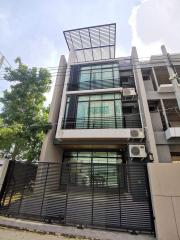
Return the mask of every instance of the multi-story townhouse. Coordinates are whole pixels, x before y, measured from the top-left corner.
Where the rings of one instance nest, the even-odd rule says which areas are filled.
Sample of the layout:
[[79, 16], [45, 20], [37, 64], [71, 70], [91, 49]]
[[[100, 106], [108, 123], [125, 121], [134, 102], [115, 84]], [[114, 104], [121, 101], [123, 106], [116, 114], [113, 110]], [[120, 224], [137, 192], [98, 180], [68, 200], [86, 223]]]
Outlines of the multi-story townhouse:
[[[127, 226], [127, 211], [131, 227], [137, 227], [136, 222], [140, 223], [140, 229], [153, 228], [150, 222], [152, 211], [144, 205], [140, 207], [135, 200], [143, 196], [144, 191], [148, 192], [148, 185], [145, 179], [148, 173], [137, 169], [129, 170], [129, 166], [145, 166], [148, 162], [151, 194], [154, 215], [157, 219], [155, 223], [156, 230], [160, 235], [167, 227], [163, 228], [162, 213], [158, 213], [157, 200], [154, 194], [157, 176], [161, 176], [168, 172], [165, 182], [169, 182], [169, 172], [179, 171], [179, 165], [171, 164], [180, 161], [180, 92], [179, 87], [180, 61], [180, 54], [168, 54], [166, 48], [162, 45], [162, 55], [153, 56], [146, 60], [139, 58], [135, 47], [132, 48], [131, 56], [115, 58], [116, 30], [116, 24], [97, 26], [65, 31], [64, 35], [70, 52], [68, 64], [63, 56], [61, 56], [55, 88], [49, 116], [49, 121], [54, 125], [44, 141], [40, 161], [62, 163], [61, 174], [61, 184], [73, 186], [78, 196], [82, 200], [82, 189], [89, 190], [93, 194], [89, 187], [104, 187], [106, 194], [92, 200], [110, 202], [105, 205], [112, 210], [110, 215], [105, 207], [92, 214], [102, 210], [102, 214], [107, 220], [105, 224], [111, 226]], [[88, 202], [85, 202], [86, 208], [78, 198], [80, 206], [70, 202], [70, 212], [78, 208], [78, 216], [74, 216], [89, 224], [88, 220], [82, 214], [88, 215]], [[107, 194], [115, 186], [119, 189], [121, 206], [116, 209], [116, 193]], [[93, 224], [97, 225], [104, 221], [99, 215]], [[142, 211], [139, 216], [140, 222], [137, 222], [137, 211]], [[116, 211], [119, 211], [121, 220], [117, 220]], [[73, 194], [76, 203], [77, 196]], [[159, 165], [161, 163], [169, 163], [170, 165], [165, 164]], [[163, 167], [170, 170], [162, 170]], [[163, 200], [161, 205], [165, 207]], [[127, 205], [130, 211], [126, 210]], [[142, 198], [139, 202], [143, 203]]]

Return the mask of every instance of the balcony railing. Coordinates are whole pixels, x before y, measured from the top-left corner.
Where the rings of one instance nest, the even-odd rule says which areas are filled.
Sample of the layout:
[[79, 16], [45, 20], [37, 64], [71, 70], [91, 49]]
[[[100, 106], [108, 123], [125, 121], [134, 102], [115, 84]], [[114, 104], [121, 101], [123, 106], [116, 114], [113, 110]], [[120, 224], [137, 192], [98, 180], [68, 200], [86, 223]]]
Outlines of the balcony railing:
[[121, 82], [119, 78], [116, 79], [100, 80], [87, 81], [79, 83], [69, 83], [68, 86], [68, 91], [84, 90], [99, 89], [116, 88], [120, 87], [129, 88], [135, 87], [135, 86], [134, 82]]
[[70, 118], [64, 119], [62, 125], [62, 129], [96, 129], [115, 128], [140, 128], [142, 127], [140, 118], [132, 119], [132, 117], [125, 116], [125, 117], [98, 117], [84, 118]]

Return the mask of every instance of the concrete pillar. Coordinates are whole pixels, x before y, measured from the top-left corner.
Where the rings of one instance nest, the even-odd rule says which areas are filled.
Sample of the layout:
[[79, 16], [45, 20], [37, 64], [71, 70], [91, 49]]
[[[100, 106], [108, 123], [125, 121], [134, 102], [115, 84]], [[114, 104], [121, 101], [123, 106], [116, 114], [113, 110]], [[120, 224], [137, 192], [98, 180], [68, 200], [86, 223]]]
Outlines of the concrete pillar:
[[146, 93], [144, 84], [141, 70], [141, 66], [139, 62], [138, 57], [137, 51], [135, 47], [133, 47], [132, 50], [132, 56], [131, 54], [132, 59], [133, 69], [138, 96], [138, 99], [142, 122], [145, 129], [146, 137], [146, 144], [149, 152], [150, 152], [153, 154], [154, 162], [158, 162], [158, 155], [156, 145], [153, 128], [152, 125], [151, 118], [148, 105]]
[[59, 135], [60, 137], [60, 133], [62, 130], [62, 124], [65, 112], [66, 105], [67, 93], [67, 88], [70, 77], [71, 66], [72, 62], [73, 64], [75, 60], [74, 58], [75, 58], [74, 52], [70, 52], [69, 55], [68, 63], [66, 73], [65, 79], [63, 92], [62, 97], [60, 109], [58, 122], [58, 126], [56, 134], [56, 137], [57, 139]]
[[51, 104], [50, 109], [48, 120], [52, 125], [52, 128], [50, 129], [45, 137], [42, 147], [41, 153], [40, 156], [40, 162], [60, 162], [60, 160], [62, 156], [62, 149], [57, 145], [53, 144], [55, 137], [57, 126], [58, 119], [59, 115], [60, 107], [64, 85], [65, 75], [66, 75], [67, 63], [65, 58], [63, 54], [60, 59], [58, 71], [55, 84], [53, 96]]
[[161, 46], [162, 53], [164, 57], [164, 60], [166, 64], [169, 75], [169, 79], [172, 83], [173, 87], [177, 102], [179, 108], [180, 110], [180, 88], [178, 84], [178, 80], [177, 79], [178, 77], [174, 70], [172, 66], [172, 64], [170, 60], [170, 55], [168, 54], [166, 49], [164, 45]]

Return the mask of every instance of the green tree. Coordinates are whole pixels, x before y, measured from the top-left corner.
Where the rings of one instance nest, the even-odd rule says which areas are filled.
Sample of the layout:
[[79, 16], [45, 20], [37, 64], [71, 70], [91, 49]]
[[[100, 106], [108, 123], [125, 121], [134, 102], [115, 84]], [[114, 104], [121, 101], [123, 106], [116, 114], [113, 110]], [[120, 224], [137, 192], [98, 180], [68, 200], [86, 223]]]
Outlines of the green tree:
[[5, 154], [11, 154], [13, 159], [22, 159], [32, 161], [36, 161], [38, 160], [44, 135], [47, 131], [49, 127], [48, 122], [48, 109], [44, 107], [45, 98], [44, 94], [50, 89], [51, 79], [50, 74], [47, 69], [42, 68], [38, 69], [35, 66], [31, 69], [27, 66], [22, 63], [20, 58], [18, 58], [14, 61], [17, 63], [17, 69], [7, 68], [4, 78], [11, 83], [10, 91], [5, 90], [3, 96], [0, 100], [3, 106], [1, 110], [0, 117], [0, 150]]

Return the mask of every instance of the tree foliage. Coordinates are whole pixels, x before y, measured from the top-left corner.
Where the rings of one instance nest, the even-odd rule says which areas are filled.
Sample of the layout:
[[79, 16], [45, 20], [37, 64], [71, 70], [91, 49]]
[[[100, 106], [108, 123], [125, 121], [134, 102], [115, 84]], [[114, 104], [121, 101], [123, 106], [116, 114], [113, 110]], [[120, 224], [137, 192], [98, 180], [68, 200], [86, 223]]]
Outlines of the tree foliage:
[[3, 106], [0, 115], [0, 148], [2, 152], [7, 154], [11, 154], [13, 159], [22, 159], [32, 161], [38, 160], [39, 155], [44, 134], [48, 128], [48, 109], [44, 107], [45, 98], [44, 94], [49, 90], [51, 82], [51, 78], [50, 74], [47, 69], [41, 68], [39, 69], [35, 67], [31, 69], [27, 66], [22, 63], [20, 58], [18, 58], [14, 61], [18, 64], [16, 69], [7, 68], [4, 78], [12, 84], [10, 90], [5, 90], [3, 96], [0, 100]]

